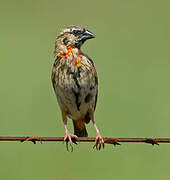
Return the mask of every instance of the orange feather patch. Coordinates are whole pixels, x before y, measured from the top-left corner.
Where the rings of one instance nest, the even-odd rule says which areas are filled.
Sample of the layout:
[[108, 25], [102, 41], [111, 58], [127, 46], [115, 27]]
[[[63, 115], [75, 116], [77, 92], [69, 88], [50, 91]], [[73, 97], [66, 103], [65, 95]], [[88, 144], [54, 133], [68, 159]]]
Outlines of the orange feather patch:
[[75, 57], [74, 59], [74, 56], [72, 52], [73, 50], [73, 48], [69, 47], [67, 47], [67, 53], [64, 53], [58, 56], [60, 58], [65, 58], [63, 57], [67, 58], [70, 57], [71, 54], [73, 57], [73, 64], [76, 66], [80, 66], [81, 64], [82, 59], [81, 58], [81, 57], [79, 56], [84, 55], [81, 51], [79, 51], [78, 56], [78, 62]]

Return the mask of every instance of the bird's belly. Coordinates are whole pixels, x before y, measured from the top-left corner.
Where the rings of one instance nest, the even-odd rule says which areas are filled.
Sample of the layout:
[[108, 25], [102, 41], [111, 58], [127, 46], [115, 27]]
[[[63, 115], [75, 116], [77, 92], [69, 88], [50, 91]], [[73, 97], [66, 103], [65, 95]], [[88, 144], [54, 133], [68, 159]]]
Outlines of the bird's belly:
[[95, 83], [93, 79], [89, 79], [86, 77], [76, 77], [73, 75], [74, 76], [69, 76], [65, 77], [65, 81], [63, 84], [61, 78], [58, 82], [56, 88], [56, 94], [58, 101], [59, 104], [61, 108], [64, 107], [66, 108], [68, 117], [75, 120], [85, 116], [89, 109], [94, 108], [95, 104], [95, 98], [97, 91], [97, 86], [94, 85]]

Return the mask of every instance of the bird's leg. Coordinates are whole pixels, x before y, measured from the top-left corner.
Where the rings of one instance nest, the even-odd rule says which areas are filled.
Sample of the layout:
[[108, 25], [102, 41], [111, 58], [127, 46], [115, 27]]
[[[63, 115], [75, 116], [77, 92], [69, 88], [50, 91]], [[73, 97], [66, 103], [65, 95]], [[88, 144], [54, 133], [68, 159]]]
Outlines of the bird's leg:
[[68, 151], [68, 143], [69, 143], [71, 147], [71, 151], [73, 151], [73, 146], [72, 145], [73, 143], [77, 144], [76, 141], [77, 139], [78, 141], [78, 137], [77, 136], [70, 133], [68, 129], [67, 121], [66, 112], [63, 108], [62, 111], [62, 116], [64, 124], [65, 132], [64, 141], [66, 141], [66, 147]]
[[95, 143], [93, 148], [97, 148], [95, 149], [100, 150], [102, 146], [104, 149], [104, 141], [102, 137], [96, 124], [94, 118], [94, 111], [91, 111], [90, 114], [92, 122], [96, 131], [96, 136]]

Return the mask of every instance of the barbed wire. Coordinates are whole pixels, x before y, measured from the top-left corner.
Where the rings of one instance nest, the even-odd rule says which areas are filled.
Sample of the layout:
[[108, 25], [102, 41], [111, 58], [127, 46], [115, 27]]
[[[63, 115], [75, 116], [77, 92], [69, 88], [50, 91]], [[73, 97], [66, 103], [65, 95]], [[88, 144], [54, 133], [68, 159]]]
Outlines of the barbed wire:
[[[106, 137], [104, 138], [103, 139], [105, 144], [121, 145], [119, 144], [122, 143], [145, 143], [155, 145], [159, 145], [159, 143], [170, 143], [170, 138], [118, 138]], [[56, 142], [62, 142], [64, 141], [64, 137], [39, 137], [35, 136], [19, 137], [1, 136], [0, 137], [0, 141], [21, 141], [19, 142], [29, 141], [33, 142], [35, 145], [37, 141], [42, 142], [51, 141]], [[78, 142], [95, 142], [95, 137], [79, 137], [77, 141]], [[75, 140], [72, 141], [75, 142]]]

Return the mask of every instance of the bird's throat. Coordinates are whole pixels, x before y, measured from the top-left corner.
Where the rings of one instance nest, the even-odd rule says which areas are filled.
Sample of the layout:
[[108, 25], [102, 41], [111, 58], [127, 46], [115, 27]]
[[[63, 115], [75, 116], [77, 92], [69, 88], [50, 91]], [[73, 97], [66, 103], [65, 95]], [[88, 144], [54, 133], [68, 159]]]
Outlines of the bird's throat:
[[69, 60], [67, 59], [71, 59], [72, 63], [76, 66], [80, 66], [81, 64], [82, 59], [81, 56], [84, 55], [84, 54], [79, 50], [75, 52], [75, 49], [71, 47], [67, 47], [67, 53], [63, 53], [58, 56], [59, 58]]

